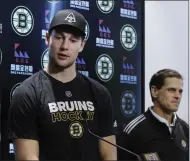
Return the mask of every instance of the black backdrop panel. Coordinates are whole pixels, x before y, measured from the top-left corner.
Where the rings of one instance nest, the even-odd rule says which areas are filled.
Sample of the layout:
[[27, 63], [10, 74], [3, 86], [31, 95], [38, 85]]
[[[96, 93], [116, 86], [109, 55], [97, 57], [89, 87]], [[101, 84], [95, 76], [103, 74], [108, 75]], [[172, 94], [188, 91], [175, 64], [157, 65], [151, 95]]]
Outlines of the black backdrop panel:
[[7, 133], [6, 129], [8, 113], [11, 97], [14, 93], [14, 89], [24, 80], [47, 65], [48, 59], [48, 49], [45, 43], [45, 34], [48, 29], [51, 19], [58, 10], [69, 8], [75, 9], [84, 15], [87, 21], [86, 32], [86, 37], [87, 41], [85, 49], [80, 53], [76, 63], [76, 67], [79, 72], [95, 79], [108, 88], [113, 99], [115, 119], [114, 126], [119, 125], [120, 129], [129, 121], [134, 117], [142, 113], [144, 107], [143, 103], [144, 79], [144, 46], [143, 42], [144, 32], [144, 2], [135, 0], [93, 0], [89, 1], [71, 0], [42, 0], [38, 1], [20, 0], [14, 1], [5, 1], [0, 6], [0, 55], [1, 77], [1, 110], [2, 154], [2, 159], [13, 159], [13, 154], [14, 150], [12, 146], [7, 143]]

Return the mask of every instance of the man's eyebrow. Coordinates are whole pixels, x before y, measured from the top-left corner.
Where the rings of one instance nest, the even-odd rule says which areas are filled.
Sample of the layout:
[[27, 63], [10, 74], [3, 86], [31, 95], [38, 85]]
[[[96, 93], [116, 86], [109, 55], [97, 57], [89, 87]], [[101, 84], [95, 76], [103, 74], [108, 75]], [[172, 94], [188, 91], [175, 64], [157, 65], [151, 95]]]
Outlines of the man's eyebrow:
[[63, 34], [59, 31], [55, 31], [54, 34], [58, 34], [62, 35]]
[[81, 37], [76, 35], [72, 35], [71, 37], [76, 39], [80, 39]]
[[[80, 40], [81, 38], [81, 36], [75, 35], [71, 33], [69, 34], [71, 34], [71, 38], [77, 39]], [[58, 30], [58, 31], [55, 32], [55, 34], [60, 34], [61, 36], [65, 36], [64, 33], [64, 32]]]

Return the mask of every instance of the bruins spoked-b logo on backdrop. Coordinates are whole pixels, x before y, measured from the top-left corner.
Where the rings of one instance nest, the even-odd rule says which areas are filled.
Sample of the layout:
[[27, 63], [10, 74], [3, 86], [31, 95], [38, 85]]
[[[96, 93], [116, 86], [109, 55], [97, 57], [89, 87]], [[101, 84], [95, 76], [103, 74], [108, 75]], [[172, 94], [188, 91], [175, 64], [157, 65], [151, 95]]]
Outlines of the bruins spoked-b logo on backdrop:
[[23, 6], [18, 6], [12, 11], [11, 18], [11, 24], [13, 29], [18, 35], [22, 36], [26, 36], [31, 33], [31, 32], [33, 29], [34, 24], [34, 20], [33, 16], [31, 12], [27, 7]]
[[114, 72], [114, 64], [110, 56], [106, 55], [107, 54], [103, 54], [99, 56], [96, 62], [96, 66], [95, 67], [96, 73], [100, 80], [104, 81], [105, 82], [109, 81], [112, 77]]
[[137, 34], [135, 29], [131, 25], [127, 24], [123, 26], [120, 32], [120, 40], [122, 45], [125, 49], [129, 51], [134, 49], [137, 43]]
[[113, 10], [114, 6], [114, 0], [96, 0], [96, 3], [98, 7], [101, 12], [106, 14], [111, 12]]
[[122, 96], [121, 97], [121, 103], [120, 107], [122, 112], [125, 116], [129, 116], [133, 115], [135, 111], [136, 105], [135, 94], [134, 96], [133, 92], [126, 90], [128, 91], [123, 92]]
[[49, 60], [49, 49], [47, 48], [43, 53], [41, 57], [41, 65], [42, 69], [46, 68]]
[[85, 40], [88, 40], [90, 32], [90, 30], [88, 22], [86, 20], [85, 33]]
[[16, 89], [21, 83], [18, 83], [14, 85], [11, 90], [10, 95], [10, 102], [12, 98], [12, 96], [13, 96]]
[[69, 128], [69, 132], [71, 136], [75, 138], [79, 138], [82, 137], [84, 130], [84, 129], [81, 123], [79, 122], [74, 122], [70, 124]]

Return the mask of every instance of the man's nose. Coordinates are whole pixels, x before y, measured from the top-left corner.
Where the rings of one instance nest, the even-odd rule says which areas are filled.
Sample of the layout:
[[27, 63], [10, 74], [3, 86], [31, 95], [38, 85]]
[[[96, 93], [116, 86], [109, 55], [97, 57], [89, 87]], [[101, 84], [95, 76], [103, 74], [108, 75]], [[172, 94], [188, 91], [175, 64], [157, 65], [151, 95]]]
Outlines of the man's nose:
[[178, 91], [176, 91], [174, 97], [178, 99], [181, 97], [181, 93]]
[[69, 41], [66, 39], [65, 38], [62, 42], [61, 47], [61, 49], [67, 50], [69, 46]]

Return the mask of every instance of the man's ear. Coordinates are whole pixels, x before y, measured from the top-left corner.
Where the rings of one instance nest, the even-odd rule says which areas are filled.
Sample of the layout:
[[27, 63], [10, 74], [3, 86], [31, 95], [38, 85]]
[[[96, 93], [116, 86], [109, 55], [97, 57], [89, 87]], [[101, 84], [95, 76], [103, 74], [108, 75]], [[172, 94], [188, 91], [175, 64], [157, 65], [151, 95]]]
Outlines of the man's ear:
[[49, 45], [50, 35], [47, 31], [46, 33], [46, 37], [45, 42], [47, 46]]
[[81, 46], [79, 52], [82, 52], [86, 43], [86, 40], [82, 40]]
[[158, 88], [157, 90], [156, 86], [151, 86], [151, 93], [153, 98], [157, 98], [158, 96]]

